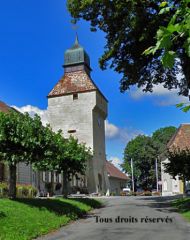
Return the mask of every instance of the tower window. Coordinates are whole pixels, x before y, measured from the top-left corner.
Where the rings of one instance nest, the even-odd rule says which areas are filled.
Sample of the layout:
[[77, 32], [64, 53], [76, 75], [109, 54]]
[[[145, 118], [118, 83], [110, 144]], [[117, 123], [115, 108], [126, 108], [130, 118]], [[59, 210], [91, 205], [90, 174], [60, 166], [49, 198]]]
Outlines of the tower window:
[[68, 133], [75, 133], [77, 131], [75, 130], [68, 130]]
[[73, 95], [73, 100], [77, 100], [78, 99], [78, 95], [79, 94], [75, 93]]

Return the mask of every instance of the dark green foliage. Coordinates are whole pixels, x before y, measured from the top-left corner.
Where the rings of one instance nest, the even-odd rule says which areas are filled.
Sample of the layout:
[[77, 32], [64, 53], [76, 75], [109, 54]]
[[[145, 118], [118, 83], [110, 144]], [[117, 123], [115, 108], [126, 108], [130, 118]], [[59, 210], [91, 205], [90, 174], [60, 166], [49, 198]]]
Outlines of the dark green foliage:
[[126, 172], [131, 173], [131, 158], [133, 159], [134, 177], [135, 175], [136, 182], [139, 186], [146, 190], [155, 187], [156, 176], [155, 175], [155, 162], [157, 158], [158, 164], [158, 174], [160, 177], [160, 160], [159, 156], [164, 153], [167, 149], [167, 144], [170, 139], [176, 131], [176, 127], [164, 127], [166, 128], [161, 128], [155, 131], [151, 137], [143, 135], [139, 135], [128, 143], [124, 151], [124, 162], [122, 166]]
[[182, 178], [180, 179], [186, 180], [190, 180], [190, 150], [188, 149], [184, 149], [175, 148], [171, 149], [168, 149], [167, 155], [168, 157], [169, 162], [164, 164], [165, 168], [165, 172], [169, 173], [174, 179], [177, 175]]
[[[152, 91], [154, 84], [163, 84], [166, 89], [179, 88], [179, 93], [187, 96], [190, 85], [190, 72], [189, 67], [190, 63], [189, 52], [189, 48], [190, 42], [187, 34], [180, 34], [185, 32], [189, 34], [189, 14], [187, 17], [187, 22], [183, 24], [181, 20], [184, 16], [184, 8], [189, 12], [189, 8], [183, 6], [183, 4], [187, 4], [188, 0], [179, 1], [177, 0], [168, 0], [164, 6], [160, 1], [152, 0], [119, 0], [112, 1], [102, 0], [67, 0], [68, 9], [75, 20], [82, 19], [90, 22], [92, 32], [98, 29], [102, 30], [105, 34], [106, 41], [105, 50], [99, 62], [102, 69], [106, 69], [108, 65], [122, 75], [120, 83], [120, 88], [123, 93], [133, 85], [141, 86], [146, 91]], [[142, 54], [152, 46], [157, 46], [153, 54]], [[174, 17], [178, 9], [183, 9], [175, 20]], [[182, 23], [183, 28], [179, 29], [178, 23]], [[179, 71], [182, 77], [179, 82], [178, 78]], [[177, 55], [179, 61], [174, 61]]]
[[180, 213], [189, 221], [190, 221], [190, 198], [181, 198], [179, 199], [178, 199], [172, 202], [172, 205], [177, 208]]
[[14, 111], [10, 111], [9, 113], [0, 112], [0, 159], [4, 161], [8, 164], [9, 168], [9, 198], [16, 198], [16, 166], [18, 162], [32, 163], [39, 162], [45, 159], [49, 159], [55, 149], [52, 143], [52, 137], [53, 133], [49, 127], [43, 127], [39, 116], [35, 115], [33, 119], [27, 114], [22, 114]]
[[[129, 142], [126, 147], [124, 153], [124, 163], [123, 167], [125, 171], [131, 172], [130, 169], [130, 164], [131, 158], [133, 159], [133, 163], [134, 173], [135, 178], [138, 182], [136, 183], [139, 185], [144, 189], [146, 190], [152, 188], [152, 186], [154, 182], [154, 172], [155, 152], [153, 146], [152, 138], [144, 135], [139, 135], [134, 139]], [[127, 166], [128, 168], [125, 167]]]
[[154, 148], [157, 154], [157, 156], [158, 156], [163, 153], [166, 149], [166, 147], [168, 142], [174, 134], [176, 131], [177, 130], [176, 127], [171, 126], [169, 127], [161, 128], [157, 130], [153, 133], [152, 137]]
[[[43, 170], [55, 171], [58, 173], [62, 173], [62, 177], [63, 181], [62, 183], [63, 187], [63, 193], [65, 197], [67, 197], [68, 191], [67, 187], [68, 181], [71, 177], [77, 173], [82, 175], [85, 174], [87, 162], [89, 160], [92, 158], [92, 154], [89, 148], [86, 147], [85, 144], [79, 143], [78, 140], [71, 136], [67, 139], [64, 139], [61, 134], [62, 134], [60, 130], [58, 133], [53, 133], [52, 138], [52, 145], [54, 145], [54, 151], [50, 152], [49, 158], [44, 158], [46, 159], [34, 163], [35, 168]], [[50, 189], [51, 188], [51, 184], [49, 184], [48, 188]]]

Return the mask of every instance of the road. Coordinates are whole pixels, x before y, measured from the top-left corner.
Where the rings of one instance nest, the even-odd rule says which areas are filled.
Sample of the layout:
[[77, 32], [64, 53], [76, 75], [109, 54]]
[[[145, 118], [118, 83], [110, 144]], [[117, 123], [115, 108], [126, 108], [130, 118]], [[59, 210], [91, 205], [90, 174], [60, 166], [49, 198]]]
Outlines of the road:
[[171, 208], [169, 204], [170, 198], [164, 197], [113, 197], [105, 199], [106, 207], [99, 209], [93, 211], [87, 218], [79, 220], [64, 227], [59, 230], [44, 237], [38, 238], [38, 240], [129, 240], [186, 240], [190, 239], [190, 224], [183, 219], [175, 210]]

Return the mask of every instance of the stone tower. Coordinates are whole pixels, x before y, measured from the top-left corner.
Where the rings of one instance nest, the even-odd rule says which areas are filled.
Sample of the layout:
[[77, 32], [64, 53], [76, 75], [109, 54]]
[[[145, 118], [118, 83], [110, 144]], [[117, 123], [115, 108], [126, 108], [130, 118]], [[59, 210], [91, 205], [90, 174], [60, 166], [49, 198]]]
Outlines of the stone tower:
[[79, 45], [77, 36], [75, 42], [72, 48], [66, 50], [64, 57], [64, 74], [60, 81], [57, 83], [48, 95], [48, 110], [49, 122], [54, 131], [61, 129], [63, 132], [64, 137], [69, 137], [71, 134], [92, 149], [94, 155], [92, 160], [89, 160], [87, 169], [85, 182], [89, 192], [98, 192], [105, 193], [109, 187], [108, 179], [106, 169], [105, 140], [105, 120], [107, 116], [107, 100], [92, 80], [90, 75], [91, 71], [90, 64], [90, 59], [84, 48]]

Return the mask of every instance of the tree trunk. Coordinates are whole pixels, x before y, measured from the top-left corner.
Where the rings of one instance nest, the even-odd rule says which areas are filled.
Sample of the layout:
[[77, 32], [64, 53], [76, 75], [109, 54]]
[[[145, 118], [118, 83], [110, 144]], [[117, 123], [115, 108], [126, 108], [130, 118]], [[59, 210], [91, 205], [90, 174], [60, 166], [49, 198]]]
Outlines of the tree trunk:
[[67, 198], [68, 192], [68, 186], [67, 175], [66, 171], [62, 173], [62, 193], [65, 198]]
[[9, 198], [14, 199], [16, 198], [16, 164], [14, 163], [12, 164], [10, 164], [9, 167], [9, 194], [8, 192]]

